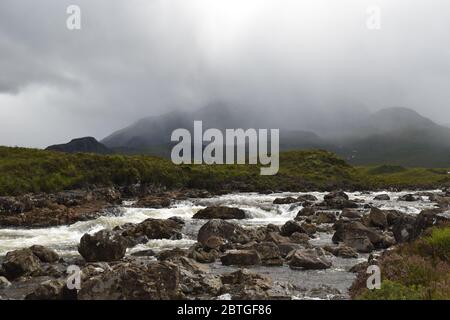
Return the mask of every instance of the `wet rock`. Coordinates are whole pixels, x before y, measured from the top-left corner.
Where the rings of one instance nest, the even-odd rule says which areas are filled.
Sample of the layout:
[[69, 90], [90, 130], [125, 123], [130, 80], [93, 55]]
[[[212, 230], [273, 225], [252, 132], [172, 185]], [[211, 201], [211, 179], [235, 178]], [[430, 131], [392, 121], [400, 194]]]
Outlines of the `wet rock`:
[[89, 262], [104, 261], [114, 261], [122, 259], [124, 257], [126, 250], [126, 239], [118, 234], [112, 232], [107, 230], [102, 230], [92, 235], [86, 234], [80, 239], [80, 243], [78, 247], [78, 251], [85, 260]]
[[263, 242], [253, 245], [254, 251], [255, 249], [258, 253], [260, 257], [261, 261], [263, 265], [272, 266], [279, 266], [283, 264], [283, 260], [282, 260], [279, 248], [275, 243], [271, 242]]
[[303, 201], [313, 202], [319, 200], [314, 195], [308, 194], [303, 194], [305, 195], [300, 195], [297, 199], [298, 201], [305, 202]]
[[66, 281], [59, 279], [55, 279], [51, 280], [48, 280], [42, 283], [31, 293], [26, 296], [24, 300], [62, 300], [65, 298], [64, 289], [66, 286]]
[[42, 271], [41, 263], [37, 256], [29, 249], [21, 249], [13, 251], [7, 253], [4, 260], [3, 259], [2, 267], [4, 274], [8, 280], [13, 280], [19, 277], [24, 276], [31, 275]]
[[288, 237], [295, 232], [302, 233], [306, 233], [305, 229], [302, 226], [299, 222], [292, 220], [288, 220], [281, 228], [281, 230], [280, 235]]
[[414, 240], [416, 237], [416, 217], [409, 215], [402, 215], [404, 216], [400, 217], [394, 225], [392, 229], [395, 239], [398, 243], [408, 242]]
[[34, 245], [29, 248], [42, 262], [49, 263], [53, 263], [58, 261], [59, 260], [59, 256], [56, 252], [55, 250], [39, 245]]
[[319, 248], [313, 249], [304, 249], [296, 250], [290, 253], [286, 258], [289, 262], [289, 267], [292, 269], [317, 270], [330, 268], [332, 264], [330, 260], [325, 256], [323, 249]]
[[[354, 247], [355, 240], [359, 241], [363, 238], [367, 238], [373, 245], [375, 247], [380, 247], [382, 244], [382, 239], [381, 235], [374, 230], [364, 226], [361, 222], [357, 221], [345, 221], [339, 220], [335, 225], [335, 232], [332, 238], [333, 243], [345, 242], [348, 245], [358, 250], [358, 249]], [[353, 241], [348, 241], [351, 239]]]
[[307, 207], [303, 208], [298, 212], [296, 218], [295, 216], [295, 220], [302, 220], [304, 216], [305, 217], [311, 216], [315, 214], [315, 209], [311, 207]]
[[173, 260], [178, 258], [181, 257], [187, 256], [188, 252], [185, 250], [179, 248], [175, 248], [173, 249], [163, 250], [158, 253], [157, 255], [157, 259], [160, 261]]
[[317, 231], [317, 226], [311, 223], [307, 223], [305, 222], [301, 224], [302, 228], [305, 230], [306, 234], [307, 234], [311, 237], [315, 236], [314, 235]]
[[373, 207], [370, 212], [368, 217], [369, 219], [369, 225], [373, 227], [377, 227], [383, 229], [387, 227], [388, 225], [387, 217], [384, 211], [381, 210], [377, 208]]
[[280, 235], [280, 233], [276, 232], [269, 232], [268, 234], [267, 232], [266, 238], [263, 240], [267, 242], [272, 242], [278, 245], [279, 244], [284, 243], [288, 243], [292, 242], [290, 238]]
[[345, 258], [357, 258], [358, 254], [356, 250], [351, 247], [345, 245], [341, 245], [336, 247], [326, 246], [325, 245], [324, 250], [331, 253], [335, 256]]
[[336, 217], [335, 213], [331, 212], [326, 212], [322, 211], [316, 213], [316, 218], [315, 222], [319, 224], [328, 223], [333, 223], [336, 221]]
[[310, 237], [308, 234], [295, 232], [292, 234], [291, 234], [289, 238], [291, 242], [296, 243], [307, 245], [309, 244]]
[[212, 263], [216, 261], [218, 259], [219, 255], [219, 251], [216, 249], [212, 249], [204, 248], [201, 243], [195, 243], [189, 250], [188, 257], [191, 258], [200, 263]]
[[208, 207], [204, 209], [200, 210], [195, 214], [194, 213], [193, 219], [245, 219], [246, 217], [245, 212], [238, 208], [234, 208], [222, 206], [214, 206], [212, 207]]
[[358, 208], [358, 204], [354, 201], [350, 200], [347, 194], [341, 191], [337, 191], [328, 194], [324, 196], [324, 202], [319, 205], [327, 208], [334, 209], [354, 208]]
[[273, 285], [272, 279], [269, 277], [254, 273], [244, 269], [239, 270], [231, 273], [223, 274], [220, 281], [224, 284], [220, 291], [223, 294], [230, 294], [233, 299], [267, 299], [270, 295], [270, 290]]
[[223, 238], [215, 236], [211, 236], [213, 237], [209, 237], [205, 242], [205, 246], [207, 249], [211, 249], [220, 250], [226, 243], [226, 242]]
[[284, 258], [291, 252], [298, 249], [305, 249], [305, 247], [297, 243], [293, 243], [285, 242], [287, 243], [281, 243], [276, 245], [278, 246], [280, 253], [280, 255]]
[[390, 198], [388, 194], [381, 194], [376, 196], [375, 195], [374, 200], [384, 201], [386, 201], [390, 200]]
[[361, 212], [360, 214], [357, 210], [348, 208], [344, 208], [340, 216], [341, 218], [356, 219], [360, 219], [361, 217]]
[[353, 236], [351, 235], [345, 237], [344, 241], [345, 245], [350, 247], [361, 253], [368, 253], [372, 252], [375, 248], [374, 246], [367, 236], [361, 235], [358, 236], [356, 235]]
[[145, 250], [143, 250], [132, 253], [131, 256], [141, 257], [148, 256], [155, 256], [155, 252], [153, 250], [149, 249]]
[[250, 241], [250, 237], [248, 236], [248, 232], [243, 228], [237, 224], [222, 220], [218, 219], [212, 219], [205, 224], [201, 227], [198, 233], [197, 240], [205, 246], [207, 240], [212, 236], [220, 237], [232, 243], [240, 243], [244, 244]]
[[81, 289], [78, 294], [78, 300], [158, 300], [183, 299], [184, 295], [182, 292], [180, 282], [180, 269], [176, 264], [169, 262], [157, 262], [147, 265], [143, 265], [132, 263], [121, 263], [114, 266], [112, 270], [106, 271], [83, 282]]
[[122, 236], [127, 238], [131, 240], [141, 238], [145, 236], [148, 239], [182, 239], [181, 231], [184, 222], [182, 223], [173, 219], [156, 219], [150, 218], [138, 224], [131, 224], [125, 227], [121, 234]]
[[163, 196], [162, 197], [158, 196], [151, 195], [140, 199], [136, 202], [134, 206], [136, 207], [145, 208], [166, 208], [170, 206], [171, 202], [170, 198]]
[[200, 264], [191, 259], [184, 257], [180, 257], [177, 262], [180, 272], [180, 284], [181, 290], [186, 296], [193, 297], [199, 295], [204, 297], [205, 294], [210, 295], [217, 296], [222, 285], [220, 278], [216, 275], [211, 274], [210, 269], [206, 265]]
[[403, 201], [412, 202], [420, 200], [420, 197], [416, 196], [412, 194], [405, 194], [405, 195], [398, 197], [398, 201]]
[[253, 265], [257, 265], [261, 264], [261, 260], [259, 255], [256, 250], [229, 250], [221, 257], [221, 261], [223, 265], [237, 265], [244, 266]]
[[284, 198], [276, 198], [273, 202], [273, 204], [288, 204], [297, 203], [301, 201], [297, 199], [292, 197], [288, 197]]

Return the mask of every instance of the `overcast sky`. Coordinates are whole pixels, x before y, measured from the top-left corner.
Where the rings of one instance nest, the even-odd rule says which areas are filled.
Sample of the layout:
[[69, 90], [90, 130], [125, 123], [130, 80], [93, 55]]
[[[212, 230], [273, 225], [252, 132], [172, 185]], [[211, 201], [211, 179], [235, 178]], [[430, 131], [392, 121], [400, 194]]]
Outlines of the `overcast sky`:
[[[100, 139], [144, 116], [157, 115], [177, 108], [196, 109], [212, 101], [222, 101], [273, 110], [289, 117], [289, 110], [301, 110], [306, 113], [316, 108], [335, 113], [348, 107], [372, 110], [393, 106], [409, 107], [441, 123], [450, 123], [450, 1], [444, 0], [150, 0], [0, 0], [0, 145], [43, 147], [77, 137], [90, 135]], [[81, 30], [71, 31], [66, 28], [66, 9], [71, 3], [81, 7]], [[374, 5], [381, 9], [381, 30], [369, 30], [366, 25], [368, 7]]]

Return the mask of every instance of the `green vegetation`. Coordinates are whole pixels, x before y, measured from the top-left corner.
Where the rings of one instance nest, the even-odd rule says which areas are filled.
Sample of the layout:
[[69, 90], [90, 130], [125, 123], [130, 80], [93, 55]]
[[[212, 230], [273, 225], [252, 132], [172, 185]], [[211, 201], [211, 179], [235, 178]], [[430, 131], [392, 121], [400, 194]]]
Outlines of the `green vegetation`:
[[174, 188], [188, 187], [193, 188], [205, 188], [211, 190], [232, 190], [251, 191], [274, 190], [329, 190], [337, 188], [352, 189], [367, 189], [397, 187], [403, 188], [414, 187], [426, 188], [450, 185], [450, 176], [445, 169], [406, 168], [394, 166], [368, 167], [353, 167], [332, 153], [321, 150], [288, 151], [280, 154], [280, 170], [276, 176], [261, 176], [258, 165], [190, 165], [176, 166], [166, 159], [148, 156], [77, 154], [70, 154], [32, 149], [0, 147], [0, 195], [15, 195], [30, 192], [53, 192], [87, 186], [126, 185], [138, 182]]
[[450, 266], [449, 262], [450, 246], [450, 227], [444, 227], [431, 229], [428, 236], [423, 237], [410, 244], [406, 244], [389, 253], [381, 259], [380, 266], [383, 280], [380, 290], [369, 290], [365, 288], [356, 295], [356, 299], [383, 300], [410, 300], [425, 299], [450, 300]]

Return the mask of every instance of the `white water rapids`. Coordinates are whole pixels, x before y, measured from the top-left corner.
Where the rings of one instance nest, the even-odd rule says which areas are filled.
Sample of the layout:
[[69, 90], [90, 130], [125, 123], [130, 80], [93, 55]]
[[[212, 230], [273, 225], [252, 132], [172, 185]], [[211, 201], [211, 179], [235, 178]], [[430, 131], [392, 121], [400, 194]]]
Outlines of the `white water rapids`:
[[[35, 244], [46, 246], [54, 249], [63, 256], [77, 255], [77, 246], [81, 237], [86, 233], [94, 233], [105, 228], [112, 228], [127, 223], [138, 223], [148, 218], [159, 218], [163, 219], [175, 216], [182, 218], [186, 223], [183, 232], [183, 240], [151, 240], [146, 244], [129, 249], [127, 253], [148, 249], [158, 250], [177, 247], [186, 248], [196, 242], [197, 231], [205, 221], [201, 220], [195, 220], [191, 218], [197, 211], [207, 206], [216, 205], [223, 205], [242, 208], [249, 218], [235, 222], [248, 226], [266, 225], [270, 223], [281, 225], [289, 219], [293, 219], [302, 207], [298, 205], [272, 205], [273, 200], [279, 197], [298, 196], [302, 193], [282, 193], [265, 195], [253, 193], [241, 193], [239, 194], [231, 194], [205, 199], [193, 199], [175, 202], [170, 208], [158, 209], [130, 208], [126, 201], [120, 210], [121, 214], [103, 216], [94, 220], [78, 222], [72, 225], [35, 229], [13, 228], [0, 228], [0, 256], [4, 255], [9, 251], [28, 247]], [[435, 205], [429, 201], [427, 197], [422, 197], [422, 201], [412, 202], [397, 201], [398, 197], [409, 192], [401, 192], [397, 193], [389, 192], [365, 193], [348, 193], [351, 199], [360, 199], [367, 203], [371, 203], [383, 209], [394, 209], [415, 215], [425, 208], [431, 208]], [[381, 193], [387, 193], [392, 198], [388, 201], [373, 201], [374, 196]], [[325, 193], [310, 192], [321, 201]], [[330, 235], [321, 240], [325, 242], [329, 241]], [[313, 241], [318, 242], [320, 238]]]

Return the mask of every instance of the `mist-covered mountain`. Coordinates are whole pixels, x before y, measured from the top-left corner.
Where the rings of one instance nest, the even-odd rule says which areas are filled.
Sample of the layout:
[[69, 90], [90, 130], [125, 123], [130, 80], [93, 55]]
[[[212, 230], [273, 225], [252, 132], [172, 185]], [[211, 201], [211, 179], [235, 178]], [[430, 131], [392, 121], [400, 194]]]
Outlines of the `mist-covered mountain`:
[[[229, 128], [280, 128], [280, 149], [285, 150], [311, 148], [320, 148], [334, 151], [354, 164], [374, 164], [387, 163], [411, 166], [446, 167], [450, 166], [450, 128], [439, 125], [410, 109], [397, 107], [384, 109], [374, 113], [358, 114], [358, 121], [344, 123], [337, 116], [332, 128], [339, 128], [334, 135], [329, 132], [325, 135], [318, 128], [315, 132], [302, 130], [300, 126], [296, 128], [283, 128], [283, 123], [278, 122], [276, 117], [268, 117], [263, 114], [243, 113], [242, 109], [234, 109], [224, 104], [212, 104], [195, 112], [182, 111], [169, 113], [156, 117], [150, 117], [142, 119], [126, 128], [115, 132], [101, 141], [106, 147], [122, 152], [133, 153], [137, 152], [168, 156], [172, 145], [170, 138], [172, 131], [178, 128], [184, 128], [192, 130], [193, 120], [203, 120], [203, 129], [212, 128], [224, 129]], [[293, 112], [288, 116], [292, 119], [299, 118], [303, 115]]]

